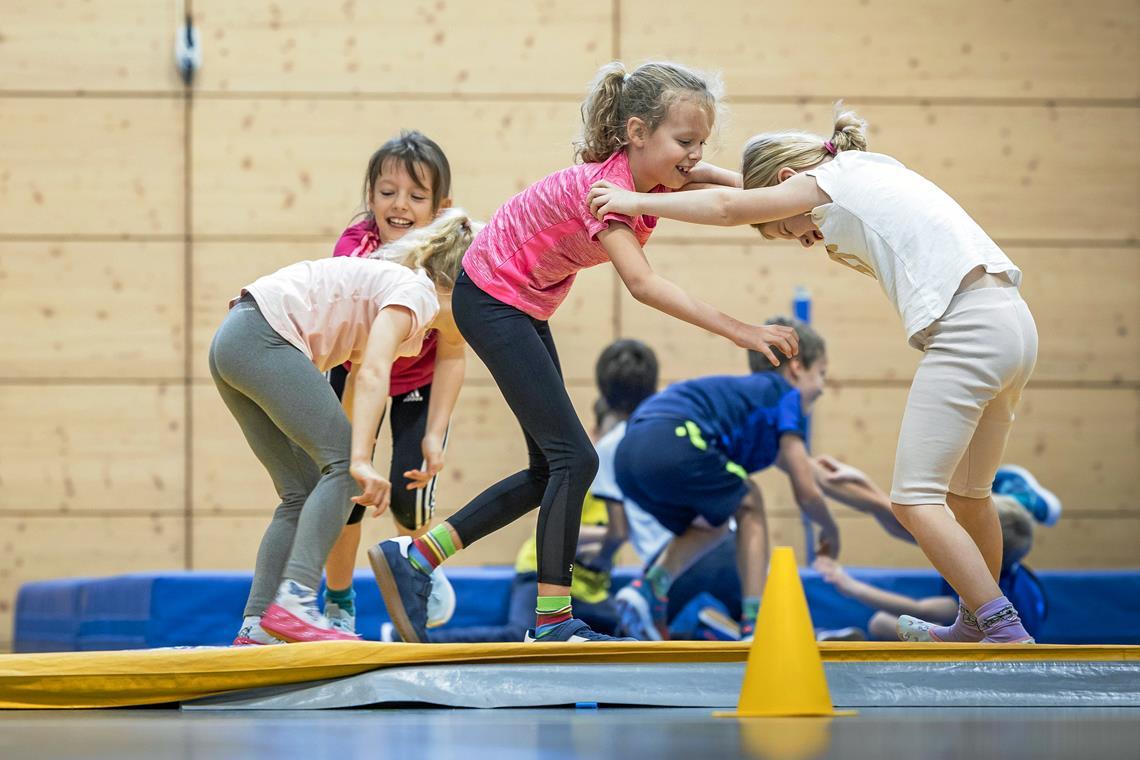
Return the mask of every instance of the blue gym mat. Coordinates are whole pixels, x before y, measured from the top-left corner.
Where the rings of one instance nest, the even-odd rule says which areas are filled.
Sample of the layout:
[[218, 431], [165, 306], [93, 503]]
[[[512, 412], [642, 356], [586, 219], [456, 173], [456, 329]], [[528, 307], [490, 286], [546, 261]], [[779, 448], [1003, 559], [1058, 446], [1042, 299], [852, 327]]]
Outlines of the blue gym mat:
[[[238, 626], [252, 577], [249, 572], [162, 572], [98, 578], [74, 578], [28, 583], [20, 589], [16, 603], [13, 646], [15, 652], [106, 650], [230, 644]], [[1140, 644], [1140, 570], [1114, 571], [1045, 571], [1038, 574], [1047, 594], [1048, 614], [1036, 634], [1040, 643], [1095, 644]], [[508, 567], [457, 567], [447, 570], [459, 598], [456, 613], [446, 628], [505, 622], [513, 569]], [[816, 628], [865, 627], [872, 610], [837, 594], [815, 571], [804, 569], [801, 574]], [[852, 576], [883, 588], [916, 597], [942, 594], [942, 580], [931, 570], [847, 568]], [[371, 574], [361, 570], [355, 578], [359, 631], [368, 639], [376, 639], [381, 623], [388, 620]], [[614, 573], [614, 591], [636, 576], [634, 568], [621, 568]]]

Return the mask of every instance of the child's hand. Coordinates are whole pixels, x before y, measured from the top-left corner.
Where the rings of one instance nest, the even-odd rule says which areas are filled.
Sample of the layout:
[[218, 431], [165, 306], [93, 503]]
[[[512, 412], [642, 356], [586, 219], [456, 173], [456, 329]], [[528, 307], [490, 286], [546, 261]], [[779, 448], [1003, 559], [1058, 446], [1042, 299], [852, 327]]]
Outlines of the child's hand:
[[600, 180], [593, 184], [587, 198], [591, 214], [601, 221], [606, 214], [613, 213], [635, 216], [639, 215], [637, 198], [637, 194], [604, 180]]
[[828, 556], [818, 556], [813, 564], [813, 568], [818, 571], [826, 582], [836, 587], [837, 590], [843, 593], [849, 588], [852, 580], [841, 565], [834, 559]]
[[442, 441], [433, 436], [425, 436], [421, 446], [424, 457], [424, 469], [415, 469], [404, 472], [404, 476], [409, 480], [406, 490], [424, 489], [444, 466], [444, 451]]
[[866, 484], [870, 482], [868, 476], [860, 470], [827, 455], [821, 455], [814, 460], [827, 472], [825, 480], [830, 483], [857, 483]]
[[781, 362], [772, 351], [772, 347], [779, 349], [788, 359], [798, 354], [798, 336], [793, 327], [778, 325], [755, 326], [746, 324], [740, 337], [734, 341], [739, 347], [757, 351], [764, 355], [773, 366], [779, 366]]
[[817, 556], [830, 558], [834, 560], [838, 558], [840, 543], [840, 539], [838, 527], [833, 521], [830, 525], [822, 526], [820, 530], [816, 552]]
[[375, 507], [374, 517], [379, 516], [389, 507], [391, 486], [390, 481], [378, 473], [370, 463], [360, 463], [350, 465], [350, 474], [362, 489], [362, 494], [351, 498], [351, 502], [368, 507]]

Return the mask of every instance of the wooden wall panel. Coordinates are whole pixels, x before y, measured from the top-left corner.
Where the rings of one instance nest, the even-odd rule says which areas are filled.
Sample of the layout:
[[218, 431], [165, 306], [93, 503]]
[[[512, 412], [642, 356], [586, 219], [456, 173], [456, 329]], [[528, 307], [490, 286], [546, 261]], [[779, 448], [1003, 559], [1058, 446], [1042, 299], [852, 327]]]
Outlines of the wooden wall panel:
[[182, 386], [118, 384], [114, 385], [0, 385], [0, 418], [5, 422], [0, 433], [0, 512], [21, 511], [76, 513], [169, 511], [184, 509], [184, 396]]
[[136, 91], [180, 91], [182, 86], [174, 65], [173, 45], [177, 27], [181, 22], [177, 3], [148, 0], [59, 0], [51, 3], [7, 3], [4, 12], [3, 40], [0, 46], [0, 91], [15, 92], [40, 91], [77, 92]]
[[0, 516], [0, 651], [10, 650], [16, 595], [25, 582], [78, 576], [97, 577], [133, 572], [182, 570], [186, 551], [183, 517], [165, 514], [140, 515], [134, 516]]
[[[876, 282], [832, 263], [818, 246], [808, 250], [790, 242], [766, 242], [758, 237], [748, 245], [651, 242], [646, 250], [656, 271], [734, 317], [760, 322], [777, 313], [789, 314], [796, 286], [805, 286], [811, 295], [813, 324], [828, 343], [829, 377], [836, 382], [861, 381], [909, 382], [922, 355], [908, 345], [900, 319]], [[1140, 252], [1133, 248], [1026, 247], [1013, 245], [1005, 249], [1024, 274], [1023, 292], [1034, 313], [1040, 336], [1039, 359], [1032, 382], [1137, 382], [1140, 378], [1140, 338], [1133, 326], [1140, 320], [1140, 304], [1130, 296], [1140, 275]], [[622, 333], [647, 341], [660, 355], [663, 379], [674, 380], [701, 374], [744, 372], [747, 366], [743, 350], [724, 340], [638, 303], [622, 288], [620, 316]]]
[[184, 370], [183, 245], [176, 243], [138, 242], [0, 242], [0, 323], [20, 326], [5, 331], [0, 339], [0, 376], [12, 378], [41, 377], [180, 378]]
[[1130, 0], [1100, 0], [1080, 5], [1057, 0], [1016, 0], [996, 3], [979, 0], [943, 4], [935, 0], [869, 0], [857, 3], [794, 4], [744, 3], [734, 0], [716, 0], [701, 5], [699, 25], [689, 13], [660, 13], [660, 3], [649, 0], [624, 0], [621, 4], [621, 54], [631, 62], [661, 57], [722, 71], [731, 96], [873, 95], [877, 97], [1008, 98], [1136, 98], [1140, 92], [1140, 80], [1122, 73], [1140, 69], [1140, 9]]
[[370, 154], [403, 128], [418, 129], [440, 144], [452, 163], [454, 203], [484, 219], [504, 201], [542, 176], [571, 164], [570, 144], [578, 128], [577, 106], [573, 102], [541, 101], [351, 101], [246, 99], [196, 102], [194, 110], [194, 233], [200, 235], [280, 236], [285, 235], [317, 235], [327, 238], [338, 235], [360, 207], [362, 183]]
[[114, 98], [102, 99], [37, 98], [4, 100], [4, 117], [0, 122], [0, 229], [7, 235], [176, 235], [183, 231], [183, 103], [175, 100]]
[[474, 4], [420, 0], [409, 3], [276, 3], [264, 0], [236, 5], [220, 0], [195, 0], [196, 22], [201, 26], [210, 63], [203, 68], [200, 87], [203, 91], [402, 93], [451, 95], [465, 93], [580, 93], [596, 69], [611, 57], [611, 4], [564, 1], [525, 5], [504, 0], [491, 0]]

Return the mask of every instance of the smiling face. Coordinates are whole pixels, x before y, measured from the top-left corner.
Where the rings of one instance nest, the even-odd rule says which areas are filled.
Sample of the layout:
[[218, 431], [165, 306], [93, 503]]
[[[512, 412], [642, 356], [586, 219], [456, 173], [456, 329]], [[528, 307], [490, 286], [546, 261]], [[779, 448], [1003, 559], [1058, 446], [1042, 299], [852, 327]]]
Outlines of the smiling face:
[[689, 171], [702, 159], [704, 145], [710, 134], [713, 122], [709, 107], [690, 97], [680, 97], [670, 106], [665, 119], [652, 132], [641, 119], [634, 117], [629, 120], [629, 160], [637, 191], [646, 192], [659, 185], [678, 190], [687, 183]]
[[403, 162], [393, 157], [385, 161], [374, 184], [368, 206], [375, 219], [381, 240], [386, 243], [399, 239], [412, 228], [424, 226], [431, 222], [437, 210], [432, 207], [432, 191], [430, 173], [421, 164], [415, 164], [419, 177], [414, 177], [409, 174]]

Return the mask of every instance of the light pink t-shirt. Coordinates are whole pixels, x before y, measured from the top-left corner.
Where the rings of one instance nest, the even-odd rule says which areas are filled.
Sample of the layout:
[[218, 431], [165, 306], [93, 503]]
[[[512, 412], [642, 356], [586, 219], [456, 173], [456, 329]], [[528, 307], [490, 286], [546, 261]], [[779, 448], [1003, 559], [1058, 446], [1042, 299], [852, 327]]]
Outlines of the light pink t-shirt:
[[[620, 151], [602, 163], [581, 164], [556, 172], [530, 186], [500, 207], [476, 237], [463, 259], [463, 267], [469, 277], [483, 291], [537, 319], [547, 320], [565, 298], [579, 270], [607, 262], [610, 258], [596, 236], [614, 220], [631, 227], [640, 244], [645, 245], [657, 221], [657, 217], [607, 214], [601, 222], [591, 215], [586, 198], [593, 182], [604, 179], [626, 189], [635, 189], [626, 151]], [[654, 192], [668, 190], [659, 186]]]
[[422, 270], [412, 270], [399, 264], [373, 259], [349, 257], [337, 257], [296, 263], [260, 278], [241, 290], [252, 295], [265, 319], [280, 335], [306, 355], [322, 372], [348, 361], [355, 363], [361, 361], [370, 329], [381, 309], [390, 306], [405, 306], [413, 316], [412, 329], [396, 351], [401, 357], [419, 354], [425, 327], [435, 318], [440, 308], [434, 285]]

